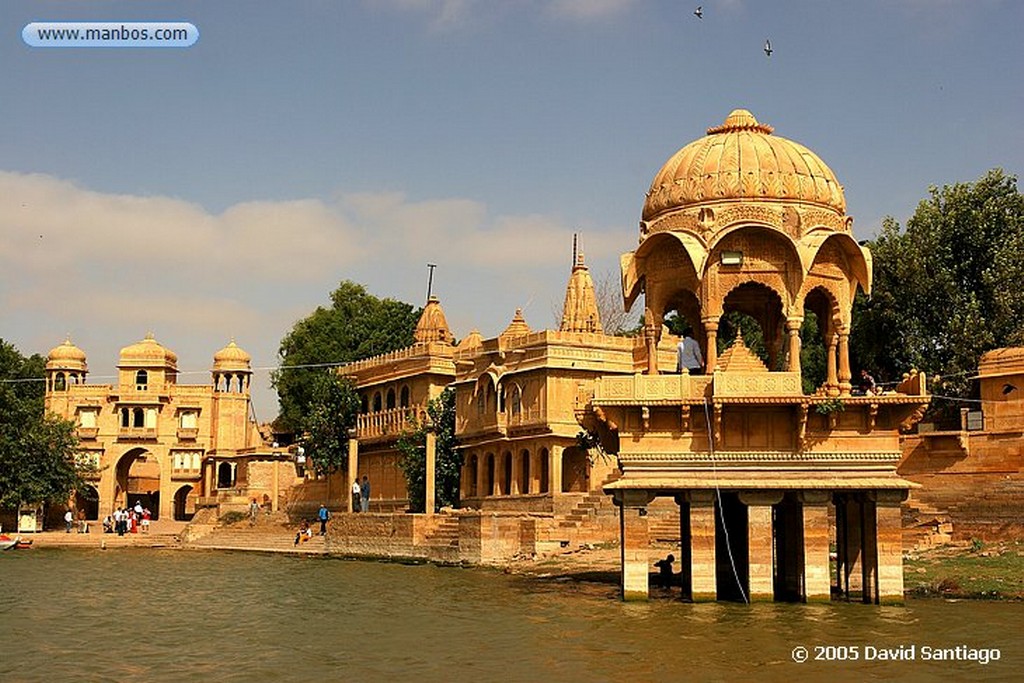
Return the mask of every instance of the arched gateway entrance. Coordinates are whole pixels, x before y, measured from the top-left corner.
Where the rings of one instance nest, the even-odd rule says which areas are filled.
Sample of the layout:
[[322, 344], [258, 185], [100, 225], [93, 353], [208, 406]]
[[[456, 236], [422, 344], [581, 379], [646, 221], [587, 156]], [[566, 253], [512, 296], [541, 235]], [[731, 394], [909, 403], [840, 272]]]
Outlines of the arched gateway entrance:
[[138, 503], [151, 511], [153, 519], [158, 519], [160, 506], [160, 466], [155, 455], [143, 448], [135, 448], [128, 451], [118, 460], [115, 471], [114, 507], [131, 507]]

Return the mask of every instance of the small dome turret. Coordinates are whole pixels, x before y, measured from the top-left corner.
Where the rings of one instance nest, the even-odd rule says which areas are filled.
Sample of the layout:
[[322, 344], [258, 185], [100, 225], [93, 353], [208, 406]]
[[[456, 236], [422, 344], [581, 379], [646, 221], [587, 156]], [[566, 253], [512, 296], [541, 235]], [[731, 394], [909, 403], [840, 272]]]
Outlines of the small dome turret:
[[82, 372], [87, 372], [86, 353], [81, 349], [73, 344], [69, 335], [63, 343], [50, 350], [47, 357], [46, 370], [70, 370]]
[[240, 370], [247, 371], [251, 369], [251, 356], [234, 342], [233, 338], [229, 344], [215, 353], [213, 359], [214, 359], [213, 370]]
[[154, 335], [150, 333], [141, 341], [121, 349], [118, 368], [161, 368], [176, 371], [177, 355], [155, 340]]

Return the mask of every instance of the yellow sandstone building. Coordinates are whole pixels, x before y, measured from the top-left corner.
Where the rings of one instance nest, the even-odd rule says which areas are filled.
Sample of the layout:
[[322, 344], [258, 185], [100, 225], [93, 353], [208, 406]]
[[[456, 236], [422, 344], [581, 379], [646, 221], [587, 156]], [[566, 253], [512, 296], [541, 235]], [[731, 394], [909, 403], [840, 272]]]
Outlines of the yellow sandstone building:
[[153, 512], [153, 518], [188, 520], [200, 505], [219, 505], [224, 509], [244, 509], [252, 496], [276, 510], [283, 493], [295, 483], [295, 469], [286, 453], [267, 448], [251, 418], [250, 398], [251, 358], [233, 341], [214, 355], [209, 384], [197, 385], [178, 384], [177, 356], [150, 336], [121, 350], [116, 384], [87, 384], [87, 355], [69, 340], [49, 351], [46, 366], [46, 410], [77, 423], [82, 456], [89, 459], [98, 469], [89, 491], [78, 493], [76, 504], [93, 521], [110, 513], [117, 507], [135, 506], [136, 501]]
[[[276, 505], [286, 497], [305, 515], [327, 498], [335, 509], [350, 509], [348, 490], [354, 478], [370, 476], [372, 515], [350, 515], [332, 522], [342, 552], [484, 563], [586, 543], [617, 540], [621, 546], [623, 597], [647, 598], [652, 539], [671, 539], [681, 560], [682, 594], [694, 600], [828, 600], [833, 596], [874, 603], [902, 600], [901, 503], [915, 485], [898, 475], [900, 435], [919, 419], [929, 401], [924, 375], [911, 371], [896, 389], [876, 395], [853, 395], [849, 354], [851, 310], [855, 292], [871, 288], [871, 254], [853, 238], [842, 187], [829, 167], [808, 148], [779, 136], [744, 110], [739, 110], [673, 155], [655, 175], [641, 213], [639, 246], [621, 257], [623, 304], [642, 307], [644, 324], [640, 336], [604, 335], [591, 279], [581, 255], [575, 255], [559, 330], [533, 330], [518, 310], [505, 330], [488, 340], [474, 330], [456, 344], [438, 298], [428, 300], [410, 347], [341, 368], [355, 383], [363, 405], [349, 443], [349, 472], [314, 480], [297, 479], [286, 455], [264, 447], [249, 416], [249, 358], [233, 344], [215, 354], [210, 385], [178, 386], [174, 355], [151, 338], [122, 350], [118, 385], [85, 385], [85, 354], [68, 342], [52, 351], [47, 366], [48, 409], [78, 422], [85, 448], [102, 467], [97, 486], [101, 511], [142, 498], [162, 515], [184, 517], [197, 505], [233, 506], [258, 493]], [[435, 510], [433, 438], [427, 437], [426, 514], [385, 516], [407, 509], [408, 495], [399, 466], [398, 438], [448, 386], [455, 390], [456, 432], [463, 458], [459, 510]], [[813, 311], [828, 361], [825, 382], [811, 395], [802, 391], [799, 331]], [[701, 374], [675, 371], [677, 343], [663, 323], [672, 313], [688, 323], [705, 360]], [[740, 335], [720, 353], [725, 316], [734, 310], [759, 323], [768, 361], [752, 353]]]

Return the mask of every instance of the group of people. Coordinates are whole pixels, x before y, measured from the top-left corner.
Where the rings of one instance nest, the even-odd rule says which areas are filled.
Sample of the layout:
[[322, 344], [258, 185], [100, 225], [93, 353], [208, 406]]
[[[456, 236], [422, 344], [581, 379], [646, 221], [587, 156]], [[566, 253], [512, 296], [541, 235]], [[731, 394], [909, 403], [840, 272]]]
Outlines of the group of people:
[[133, 507], [124, 508], [118, 507], [111, 515], [107, 515], [103, 521], [104, 533], [117, 533], [120, 537], [127, 533], [149, 532], [152, 512], [137, 501]]
[[352, 500], [352, 508], [353, 512], [369, 512], [369, 504], [371, 492], [370, 482], [365, 474], [360, 482], [357, 477], [353, 482], [351, 490]]

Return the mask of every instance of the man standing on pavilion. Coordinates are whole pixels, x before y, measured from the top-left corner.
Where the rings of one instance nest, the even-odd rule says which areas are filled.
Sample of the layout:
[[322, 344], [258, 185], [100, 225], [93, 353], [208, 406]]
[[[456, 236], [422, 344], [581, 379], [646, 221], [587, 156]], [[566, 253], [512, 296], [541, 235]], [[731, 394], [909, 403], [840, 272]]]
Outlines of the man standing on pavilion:
[[681, 373], [684, 368], [691, 374], [701, 374], [703, 370], [704, 362], [698, 342], [691, 337], [691, 330], [688, 326], [683, 334], [683, 338], [679, 343], [677, 349], [677, 372]]

